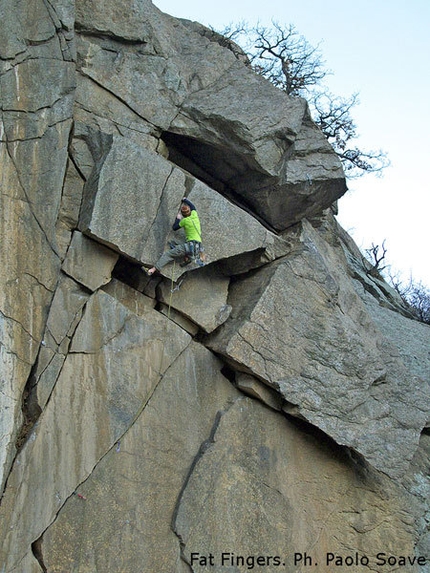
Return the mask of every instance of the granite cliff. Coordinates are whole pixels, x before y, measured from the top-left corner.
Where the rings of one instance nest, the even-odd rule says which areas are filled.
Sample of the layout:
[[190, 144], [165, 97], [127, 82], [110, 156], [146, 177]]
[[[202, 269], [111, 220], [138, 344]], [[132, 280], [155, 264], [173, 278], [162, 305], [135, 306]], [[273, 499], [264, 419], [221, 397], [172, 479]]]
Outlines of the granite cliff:
[[[340, 161], [312, 122], [305, 100], [289, 97], [251, 71], [241, 50], [201, 25], [162, 14], [149, 0], [60, 0], [11, 3], [1, 0], [0, 59], [1, 268], [0, 273], [0, 483], [0, 572], [5, 573], [138, 573], [236, 572], [250, 570], [301, 572], [318, 563], [319, 572], [346, 565], [349, 571], [430, 571], [429, 496], [429, 326], [413, 320], [394, 290], [372, 273], [354, 243], [336, 220], [335, 203], [347, 189]], [[158, 277], [148, 278], [141, 268], [153, 264], [172, 237], [171, 225], [184, 195], [196, 203], [202, 223], [207, 262], [204, 267], [168, 265]]]

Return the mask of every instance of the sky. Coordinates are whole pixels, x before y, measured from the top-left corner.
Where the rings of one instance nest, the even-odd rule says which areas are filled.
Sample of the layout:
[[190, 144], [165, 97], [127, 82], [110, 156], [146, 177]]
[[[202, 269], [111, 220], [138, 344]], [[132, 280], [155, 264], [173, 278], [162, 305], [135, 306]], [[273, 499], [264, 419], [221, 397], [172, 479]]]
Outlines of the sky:
[[152, 0], [159, 9], [171, 15], [196, 21], [221, 31], [230, 23], [245, 21], [251, 26], [257, 24], [270, 25], [272, 19], [285, 26], [291, 25], [313, 46], [319, 46], [325, 66], [332, 73], [323, 81], [330, 91], [337, 96], [348, 98], [354, 93], [359, 93], [359, 104], [350, 111], [357, 127], [358, 138], [353, 142], [364, 151], [384, 151], [391, 162], [380, 177], [368, 173], [357, 179], [348, 180], [348, 192], [339, 201], [338, 221], [348, 231], [362, 251], [385, 241], [387, 262], [393, 275], [399, 275], [405, 284], [410, 278], [430, 288], [430, 186], [427, 170], [430, 166], [430, 116], [428, 108], [430, 89], [430, 0], [357, 0], [348, 3], [343, 0], [272, 0], [268, 3], [251, 0], [219, 0], [212, 2], [197, 0]]

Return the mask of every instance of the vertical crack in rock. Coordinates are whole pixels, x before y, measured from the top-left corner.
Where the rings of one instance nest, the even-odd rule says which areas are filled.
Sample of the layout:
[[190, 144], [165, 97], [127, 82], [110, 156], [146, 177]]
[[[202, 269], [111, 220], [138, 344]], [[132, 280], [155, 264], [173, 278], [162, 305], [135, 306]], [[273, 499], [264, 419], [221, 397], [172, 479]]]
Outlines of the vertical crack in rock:
[[[43, 372], [47, 370], [50, 364], [54, 359], [54, 354], [42, 372], [38, 372], [40, 357], [40, 350], [45, 343], [42, 341], [36, 361], [31, 368], [29, 376], [22, 395], [21, 402], [22, 402], [21, 409], [23, 420], [15, 441], [15, 446], [16, 452], [10, 467], [9, 476], [19, 455], [41, 415], [43, 410], [39, 403], [37, 393], [37, 386]], [[57, 374], [56, 380], [46, 401], [45, 406], [48, 404], [56, 383], [60, 377], [64, 365], [64, 361]], [[72, 332], [68, 334], [69, 342], [73, 338], [73, 334], [79, 326], [79, 321], [77, 321]], [[3, 493], [6, 489], [8, 477], [6, 477]], [[81, 310], [84, 311], [86, 303]], [[0, 505], [2, 499], [0, 496]]]
[[71, 136], [69, 144], [69, 153], [68, 155], [69, 159], [75, 168], [77, 172], [82, 179], [83, 182], [86, 183], [87, 179], [79, 163], [75, 158], [73, 152], [71, 151], [71, 147], [73, 140], [73, 136], [74, 138], [73, 132], [71, 132]]
[[[74, 489], [67, 498], [63, 500], [54, 517], [51, 522], [47, 525], [45, 529], [37, 541], [31, 545], [34, 554], [42, 567], [43, 559], [39, 560], [38, 556], [42, 557], [41, 548], [43, 536], [46, 532], [56, 521], [62, 509], [66, 503], [83, 485], [94, 474], [98, 467], [111, 452], [115, 449], [118, 451], [119, 446], [128, 432], [132, 429], [144, 412], [163, 380], [168, 374], [174, 363], [172, 363], [163, 374], [160, 374], [159, 379], [152, 391], [142, 403], [140, 407], [126, 429], [112, 443], [94, 464], [87, 476], [80, 482], [75, 485]], [[219, 420], [217, 415], [216, 422], [208, 440], [205, 443], [211, 440], [216, 430]], [[187, 350], [186, 346], [178, 356], [177, 359]], [[47, 571], [45, 568], [43, 571]]]
[[38, 562], [43, 572], [44, 573], [48, 573], [47, 567], [45, 566], [44, 562], [42, 549], [43, 543], [43, 536], [41, 536], [35, 541], [31, 544], [31, 549], [34, 556]]
[[80, 222], [79, 226], [80, 230], [85, 231], [89, 226], [92, 212], [97, 195], [99, 178], [105, 161], [111, 149], [113, 141], [113, 136], [95, 130], [90, 127], [86, 136], [82, 137], [87, 144], [93, 158], [94, 164], [93, 168], [84, 186], [79, 220]]
[[50, 0], [43, 0], [48, 14], [56, 31], [61, 51], [63, 61], [68, 62], [74, 62], [76, 59], [76, 51], [74, 47], [74, 36], [72, 30], [73, 21], [68, 22], [63, 20], [57, 9]]
[[[157, 209], [156, 209], [151, 226], [149, 227], [147, 235], [151, 235], [153, 231], [153, 228], [157, 229], [158, 224], [160, 216], [165, 217], [171, 215], [166, 213], [163, 213], [163, 209], [165, 197], [166, 190], [168, 186], [169, 181], [172, 177], [174, 170], [173, 165], [170, 173], [168, 173], [161, 190], [159, 197]], [[178, 207], [179, 210], [179, 204]]]
[[211, 447], [215, 440], [215, 435], [219, 426], [222, 417], [232, 405], [231, 403], [228, 409], [217, 412], [215, 419], [208, 438], [203, 441], [190, 467], [178, 497], [175, 509], [173, 513], [171, 525], [172, 530], [178, 538], [181, 551], [181, 558], [187, 565], [191, 567], [191, 565], [187, 560], [184, 552], [185, 544], [180, 533], [178, 532], [176, 524], [178, 513], [180, 509], [182, 498], [185, 491], [197, 465], [201, 459]]
[[37, 359], [32, 368], [23, 393], [21, 410], [23, 417], [23, 421], [16, 440], [16, 455], [18, 455], [25, 443], [32, 429], [41, 415], [42, 410], [38, 403], [36, 394], [33, 390], [35, 385], [35, 373], [37, 369], [38, 360]]

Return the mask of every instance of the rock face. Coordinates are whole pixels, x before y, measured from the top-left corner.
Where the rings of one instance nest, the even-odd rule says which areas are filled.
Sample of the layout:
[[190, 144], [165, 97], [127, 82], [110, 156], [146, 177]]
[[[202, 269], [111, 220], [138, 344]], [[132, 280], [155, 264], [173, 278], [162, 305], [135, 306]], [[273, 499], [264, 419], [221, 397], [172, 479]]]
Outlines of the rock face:
[[379, 324], [372, 319], [349, 278], [338, 270], [343, 267], [340, 245], [334, 248], [327, 245], [309, 223], [303, 221], [301, 241], [303, 249], [232, 285], [229, 301], [234, 310], [231, 318], [207, 340], [209, 347], [226, 357], [239, 369], [245, 369], [279, 391], [286, 401], [295, 406], [296, 413], [321, 429], [340, 443], [354, 448], [377, 468], [393, 477], [402, 475], [409, 465], [428, 416], [427, 393], [420, 377], [414, 376], [397, 354], [387, 350], [387, 341]]
[[[161, 12], [148, 0], [122, 2], [81, 0], [46, 3], [41, 0], [28, 5], [2, 2], [0, 41], [0, 154], [1, 172], [0, 373], [0, 572], [5, 573], [128, 571], [187, 573], [194, 571], [304, 571], [318, 563], [318, 569], [429, 571], [429, 327], [413, 320], [399, 298], [383, 280], [371, 276], [356, 246], [336, 222], [331, 206], [347, 189], [339, 160], [311, 120], [305, 100], [290, 98], [253, 73], [240, 50], [199, 24], [175, 19]], [[171, 225], [184, 195], [195, 203], [201, 217], [207, 266], [168, 264], [159, 275], [150, 279], [140, 268], [154, 263], [174, 235]]]

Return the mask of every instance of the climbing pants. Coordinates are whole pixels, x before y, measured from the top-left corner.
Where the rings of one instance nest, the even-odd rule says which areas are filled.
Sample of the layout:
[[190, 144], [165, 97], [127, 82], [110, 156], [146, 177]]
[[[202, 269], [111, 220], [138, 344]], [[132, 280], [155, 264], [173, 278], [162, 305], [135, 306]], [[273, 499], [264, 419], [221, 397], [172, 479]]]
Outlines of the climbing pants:
[[161, 270], [165, 265], [174, 260], [179, 260], [183, 258], [188, 255], [188, 251], [186, 242], [181, 241], [177, 239], [173, 239], [170, 244], [172, 249], [163, 253], [155, 265], [158, 270]]

